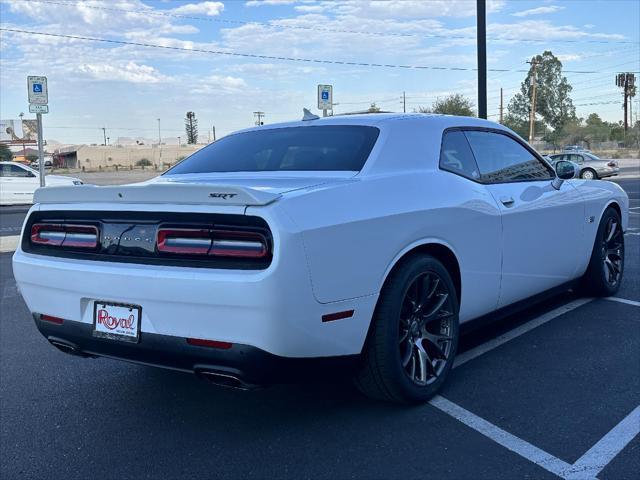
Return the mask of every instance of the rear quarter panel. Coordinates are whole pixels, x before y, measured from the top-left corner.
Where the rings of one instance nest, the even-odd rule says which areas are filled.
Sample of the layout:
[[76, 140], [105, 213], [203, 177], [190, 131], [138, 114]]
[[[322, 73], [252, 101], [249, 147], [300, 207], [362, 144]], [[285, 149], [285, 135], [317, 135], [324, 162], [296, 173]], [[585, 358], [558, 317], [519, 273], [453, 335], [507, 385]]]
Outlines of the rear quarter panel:
[[325, 303], [376, 294], [380, 291], [387, 275], [395, 263], [404, 253], [421, 244], [432, 243], [443, 244], [453, 251], [460, 263], [462, 288], [461, 321], [489, 312], [496, 307], [500, 277], [500, 214], [494, 200], [483, 186], [447, 172], [425, 168], [417, 171], [362, 177], [349, 183], [335, 187], [322, 188], [286, 199], [281, 206], [300, 228], [310, 272], [314, 294], [319, 302]]

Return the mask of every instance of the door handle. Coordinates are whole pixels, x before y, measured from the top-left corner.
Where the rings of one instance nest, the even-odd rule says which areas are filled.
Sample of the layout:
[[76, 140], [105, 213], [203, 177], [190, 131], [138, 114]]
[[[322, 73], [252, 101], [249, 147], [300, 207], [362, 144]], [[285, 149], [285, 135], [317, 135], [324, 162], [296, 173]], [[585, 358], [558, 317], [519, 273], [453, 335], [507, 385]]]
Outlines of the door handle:
[[498, 200], [505, 206], [512, 206], [514, 203], [514, 199], [511, 197], [503, 196]]

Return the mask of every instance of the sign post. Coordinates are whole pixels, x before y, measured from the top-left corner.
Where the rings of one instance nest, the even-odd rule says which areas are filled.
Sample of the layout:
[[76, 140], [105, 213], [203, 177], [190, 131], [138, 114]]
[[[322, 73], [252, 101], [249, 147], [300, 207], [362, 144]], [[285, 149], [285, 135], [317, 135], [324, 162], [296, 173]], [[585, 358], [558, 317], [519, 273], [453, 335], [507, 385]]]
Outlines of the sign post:
[[333, 100], [332, 95], [333, 89], [332, 85], [318, 85], [318, 109], [323, 110], [323, 117], [327, 117], [327, 110], [333, 110]]
[[37, 121], [38, 137], [39, 167], [39, 172], [40, 186], [44, 188], [45, 184], [44, 171], [45, 171], [44, 164], [42, 113], [48, 113], [48, 97], [47, 78], [44, 76], [27, 76], [28, 91], [29, 111], [36, 114]]

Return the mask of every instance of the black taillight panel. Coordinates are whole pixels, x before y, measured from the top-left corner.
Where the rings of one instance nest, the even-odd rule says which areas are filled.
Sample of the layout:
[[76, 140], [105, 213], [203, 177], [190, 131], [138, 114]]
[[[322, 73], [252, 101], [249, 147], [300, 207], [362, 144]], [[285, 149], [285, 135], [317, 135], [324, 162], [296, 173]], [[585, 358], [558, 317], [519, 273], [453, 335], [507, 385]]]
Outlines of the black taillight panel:
[[258, 217], [239, 215], [160, 212], [105, 212], [101, 211], [79, 212], [44, 211], [34, 213], [29, 217], [22, 240], [22, 248], [26, 252], [52, 256], [104, 261], [213, 268], [242, 269], [265, 269], [270, 265], [273, 253], [273, 242], [271, 232], [266, 222]]

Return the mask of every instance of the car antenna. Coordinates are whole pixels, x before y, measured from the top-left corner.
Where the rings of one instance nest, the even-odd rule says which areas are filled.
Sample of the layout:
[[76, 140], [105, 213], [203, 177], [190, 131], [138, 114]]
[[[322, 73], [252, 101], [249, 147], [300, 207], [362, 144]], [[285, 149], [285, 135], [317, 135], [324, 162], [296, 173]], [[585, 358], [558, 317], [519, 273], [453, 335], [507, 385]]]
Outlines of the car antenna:
[[312, 113], [312, 112], [305, 108], [303, 108], [303, 116], [302, 121], [316, 120], [320, 118], [319, 116]]

